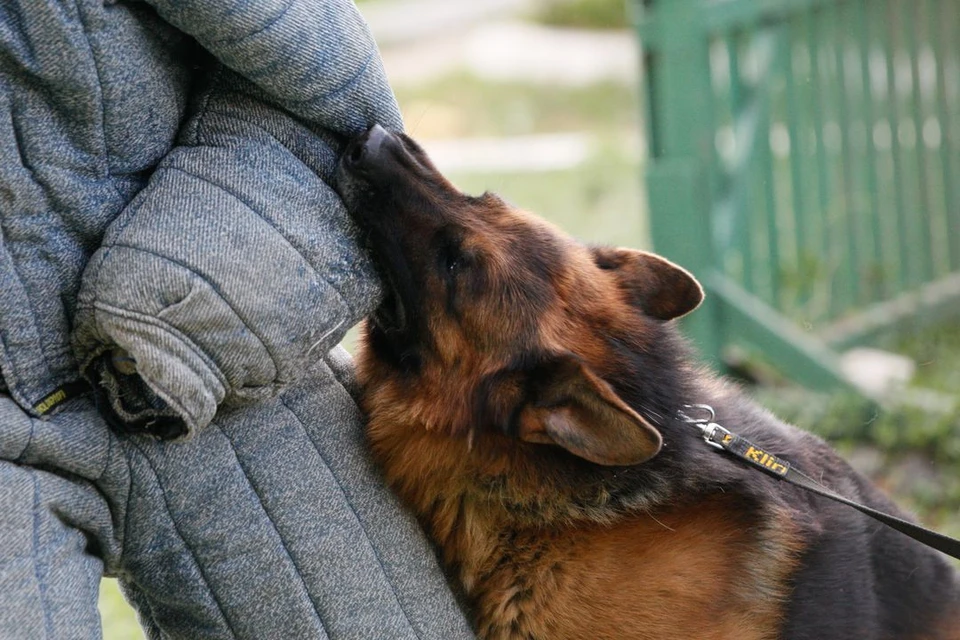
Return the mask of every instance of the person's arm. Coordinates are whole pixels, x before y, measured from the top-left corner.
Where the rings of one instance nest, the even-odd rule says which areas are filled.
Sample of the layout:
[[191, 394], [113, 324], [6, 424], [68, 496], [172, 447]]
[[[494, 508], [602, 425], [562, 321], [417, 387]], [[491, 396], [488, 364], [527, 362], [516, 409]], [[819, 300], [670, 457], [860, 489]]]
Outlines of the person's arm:
[[343, 140], [375, 123], [397, 129], [402, 126], [396, 102], [384, 76], [376, 46], [353, 4], [342, 0], [259, 0], [248, 2], [203, 1], [154, 2], [159, 14], [198, 39], [225, 67], [212, 70], [209, 89], [201, 97], [176, 146], [156, 169], [148, 184], [110, 229], [87, 269], [79, 298], [74, 344], [84, 375], [97, 386], [104, 407], [121, 423], [165, 437], [184, 436], [207, 424], [224, 401], [270, 397], [299, 378], [306, 365], [326, 352], [376, 303], [378, 284], [348, 216], [330, 183]]
[[[316, 74], [330, 82], [327, 102], [317, 100], [319, 120], [291, 115], [267, 89], [224, 67], [191, 74], [207, 88], [195, 96], [178, 142], [154, 170], [147, 185], [111, 225], [85, 273], [73, 322], [76, 355], [109, 404], [98, 407], [86, 395], [64, 402], [42, 418], [32, 417], [0, 393], [0, 505], [12, 527], [31, 530], [11, 538], [5, 558], [16, 558], [18, 571], [0, 569], [0, 629], [31, 635], [69, 636], [96, 632], [95, 591], [100, 566], [120, 580], [150, 638], [462, 639], [471, 636], [422, 533], [386, 488], [367, 457], [359, 413], [345, 385], [350, 368], [326, 354], [348, 327], [377, 303], [378, 283], [343, 206], [329, 184], [342, 138], [376, 121], [400, 127], [396, 105], [376, 62], [347, 85], [336, 80], [352, 60], [375, 55], [371, 40], [348, 31], [338, 34], [363, 50], [338, 58], [347, 46], [327, 36]], [[115, 435], [100, 415], [153, 421], [172, 416], [191, 427], [191, 441], [172, 444], [141, 436]], [[160, 51], [148, 73], [109, 77], [111, 90], [170, 92], [161, 81], [182, 58], [180, 50]], [[141, 144], [134, 118], [96, 108], [89, 127], [108, 130], [120, 149]], [[95, 34], [107, 57], [127, 55], [122, 29]], [[124, 14], [109, 25], [135, 24], [136, 16]], [[338, 4], [346, 19], [357, 20], [353, 7]], [[76, 104], [97, 104], [94, 91]], [[221, 20], [246, 20], [239, 13]], [[152, 14], [137, 2], [138, 14]]]
[[376, 122], [389, 129], [400, 129], [402, 125], [391, 95], [387, 92], [381, 61], [368, 28], [351, 0], [147, 0], [165, 20], [191, 36], [227, 67], [264, 90], [279, 106], [309, 123], [341, 135], [354, 135]]

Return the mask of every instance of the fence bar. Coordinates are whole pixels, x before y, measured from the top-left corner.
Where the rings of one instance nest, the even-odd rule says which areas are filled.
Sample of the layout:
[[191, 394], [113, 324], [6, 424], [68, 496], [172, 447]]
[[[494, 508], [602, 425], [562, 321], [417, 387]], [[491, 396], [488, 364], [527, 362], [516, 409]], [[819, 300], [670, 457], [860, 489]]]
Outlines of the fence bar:
[[853, 125], [851, 117], [851, 88], [847, 86], [848, 74], [846, 54], [848, 38], [847, 32], [849, 15], [852, 3], [846, 2], [836, 6], [833, 18], [835, 55], [839, 94], [839, 123], [841, 134], [841, 150], [842, 170], [844, 174], [844, 195], [846, 219], [847, 255], [845, 260], [847, 285], [846, 305], [841, 306], [843, 310], [863, 301], [865, 289], [861, 285], [862, 256], [863, 252], [860, 246], [863, 240], [861, 230], [862, 210], [857, 192], [858, 179], [854, 157]]
[[[754, 97], [755, 91], [745, 91], [741, 70], [740, 54], [741, 40], [739, 32], [735, 32], [723, 38], [727, 48], [728, 70], [730, 81], [730, 107], [732, 118], [733, 143], [735, 150], [736, 166], [740, 166], [740, 158], [747, 158], [751, 161], [747, 166], [747, 173], [753, 174], [753, 160], [755, 156], [746, 149], [745, 131], [748, 127], [743, 125], [745, 108], [748, 97]], [[746, 193], [745, 197], [737, 198], [733, 201], [738, 210], [734, 212], [735, 218], [747, 221], [741, 225], [734, 225], [734, 229], [739, 226], [743, 232], [733, 234], [733, 239], [739, 249], [741, 261], [741, 281], [747, 290], [754, 291], [756, 286], [753, 273], [754, 262], [752, 225], [750, 223], [753, 207], [749, 192], [740, 185], [734, 185], [735, 192]]]
[[786, 102], [785, 109], [790, 144], [789, 157], [791, 176], [791, 187], [793, 203], [795, 270], [796, 291], [794, 304], [798, 307], [804, 295], [800, 274], [806, 263], [807, 254], [806, 241], [807, 233], [806, 194], [810, 192], [803, 175], [801, 105], [797, 87], [797, 80], [795, 70], [795, 59], [798, 46], [797, 27], [797, 19], [793, 18], [787, 22], [785, 35], [787, 48], [784, 60]]
[[906, 33], [907, 45], [911, 64], [912, 88], [912, 108], [914, 132], [914, 165], [916, 169], [916, 181], [918, 197], [914, 201], [914, 206], [918, 208], [918, 224], [913, 225], [916, 229], [913, 246], [918, 258], [915, 262], [914, 278], [910, 285], [915, 285], [932, 280], [935, 271], [932, 236], [932, 204], [929, 192], [930, 185], [925, 144], [923, 137], [923, 106], [921, 90], [919, 53], [917, 39], [918, 22], [916, 18], [921, 0], [912, 0], [903, 11], [902, 3], [900, 13], [904, 18], [903, 32]]
[[955, 317], [960, 306], [960, 273], [954, 273], [880, 303], [872, 305], [825, 326], [819, 331], [819, 335], [825, 342], [836, 350], [843, 350], [869, 343], [882, 334], [899, 329], [914, 328], [918, 325], [930, 324]]
[[[709, 46], [702, 29], [701, 0], [648, 0], [648, 18], [639, 33], [657, 33], [656, 41], [647, 44], [646, 97], [649, 102], [648, 138], [651, 142], [651, 156], [647, 172], [648, 197], [651, 211], [658, 212], [650, 218], [651, 237], [658, 250], [706, 280], [719, 262], [714, 250], [708, 193], [709, 173], [707, 167], [714, 141], [714, 124], [710, 109], [713, 103], [709, 61]], [[684, 321], [683, 328], [693, 339], [707, 360], [719, 365], [725, 340], [723, 333], [725, 325], [717, 302], [708, 295], [700, 310]]]
[[[830, 283], [833, 269], [833, 251], [834, 239], [830, 229], [830, 183], [828, 169], [828, 161], [824, 137], [825, 130], [823, 81], [820, 62], [820, 30], [817, 19], [818, 13], [815, 9], [805, 16], [807, 34], [807, 45], [809, 53], [812, 95], [810, 101], [813, 118], [815, 158], [819, 206], [815, 216], [819, 224], [819, 238], [815, 245], [810, 247], [810, 256], [821, 256], [825, 259], [818, 260], [817, 271], [821, 280], [820, 284]], [[814, 288], [811, 304], [816, 306], [811, 310], [818, 319], [829, 305], [831, 294], [830, 287], [819, 286]]]
[[833, 55], [829, 62], [833, 67], [829, 79], [830, 92], [827, 96], [832, 106], [833, 127], [823, 135], [837, 134], [838, 160], [835, 164], [838, 187], [834, 191], [834, 201], [836, 205], [832, 210], [834, 215], [829, 219], [828, 230], [832, 241], [831, 256], [836, 268], [833, 277], [835, 287], [830, 296], [830, 316], [834, 317], [849, 308], [857, 296], [857, 240], [856, 218], [853, 211], [853, 186], [854, 178], [851, 153], [850, 124], [848, 115], [843, 56], [844, 40], [840, 17], [840, 4], [834, 4], [822, 10], [822, 16], [831, 26], [823, 31], [828, 33], [830, 46], [833, 50]]
[[724, 315], [742, 329], [741, 336], [749, 336], [749, 342], [782, 367], [793, 379], [812, 388], [833, 390], [853, 388], [840, 371], [836, 355], [814, 337], [801, 331], [792, 323], [731, 280], [716, 274], [708, 285], [720, 299]]
[[865, 116], [865, 138], [866, 154], [865, 163], [867, 182], [867, 189], [871, 210], [871, 235], [873, 243], [873, 265], [872, 269], [873, 293], [871, 300], [880, 299], [889, 288], [889, 284], [884, 276], [885, 270], [885, 261], [884, 234], [881, 201], [878, 182], [878, 153], [875, 142], [874, 134], [877, 123], [875, 104], [877, 97], [874, 92], [870, 69], [870, 59], [872, 48], [871, 32], [870, 28], [871, 22], [868, 7], [874, 0], [859, 0], [856, 4], [859, 27], [858, 32], [859, 50], [861, 66], [861, 79], [863, 86], [861, 109]]
[[[774, 186], [773, 161], [770, 138], [772, 101], [776, 84], [772, 79], [772, 71], [780, 67], [779, 62], [786, 48], [778, 30], [776, 35], [768, 33], [768, 37], [773, 38], [772, 51], [765, 67], [757, 68], [754, 75], [758, 78], [758, 90], [755, 98], [760, 104], [760, 112], [755, 135], [759, 136], [756, 157], [761, 169], [755, 173], [760, 181], [763, 195], [766, 226], [767, 266], [769, 300], [777, 309], [782, 307], [780, 280], [781, 269], [780, 238], [777, 221], [777, 204]], [[753, 58], [753, 63], [759, 65], [756, 54]], [[758, 227], [762, 223], [758, 220]]]
[[940, 95], [943, 89], [940, 83], [940, 70], [942, 63], [939, 57], [937, 42], [938, 23], [934, 19], [938, 12], [939, 0], [923, 0], [917, 23], [922, 25], [922, 33], [920, 53], [921, 77], [925, 91], [923, 96], [924, 108], [924, 128], [922, 134], [924, 149], [928, 159], [928, 190], [931, 200], [931, 234], [933, 265], [933, 278], [940, 278], [950, 273], [949, 221], [950, 215], [948, 200], [949, 185], [946, 181], [944, 161], [948, 159], [944, 152], [947, 147], [942, 127], [945, 123], [941, 119], [940, 106]]
[[949, 98], [946, 80], [946, 70], [951, 56], [943, 43], [953, 40], [955, 25], [950, 23], [951, 3], [946, 0], [936, 2], [937, 10], [929, 11], [931, 39], [936, 61], [937, 112], [940, 128], [940, 148], [946, 218], [945, 222], [948, 230], [948, 266], [951, 271], [960, 270], [960, 210], [960, 200], [957, 195], [959, 177], [954, 169], [958, 166], [953, 155], [960, 143], [953, 136], [953, 121], [948, 103]]
[[903, 180], [902, 152], [898, 134], [900, 122], [899, 98], [895, 67], [896, 41], [892, 35], [897, 26], [890, 23], [894, 15], [893, 0], [883, 0], [886, 27], [883, 31], [883, 44], [886, 56], [887, 88], [887, 113], [890, 130], [890, 146], [893, 168], [893, 174], [890, 184], [895, 194], [895, 218], [897, 222], [894, 241], [897, 248], [895, 254], [899, 259], [896, 290], [899, 294], [907, 289], [911, 280], [911, 265], [913, 261], [910, 256], [910, 244], [908, 240], [912, 235], [909, 222], [910, 217], [906, 207]]

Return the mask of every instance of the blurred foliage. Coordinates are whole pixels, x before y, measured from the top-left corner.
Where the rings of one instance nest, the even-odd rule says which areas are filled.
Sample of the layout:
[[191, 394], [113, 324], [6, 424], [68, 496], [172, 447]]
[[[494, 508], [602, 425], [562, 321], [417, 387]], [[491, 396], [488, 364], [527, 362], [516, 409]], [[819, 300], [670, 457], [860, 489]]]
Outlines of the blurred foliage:
[[482, 80], [467, 74], [455, 74], [419, 87], [397, 87], [396, 92], [403, 114], [408, 133], [419, 138], [442, 138], [482, 136], [504, 136], [573, 131], [607, 132], [620, 139], [626, 131], [638, 130], [639, 98], [635, 87], [610, 82], [581, 87], [548, 86], [516, 82], [497, 82]]
[[101, 579], [98, 608], [102, 619], [104, 640], [141, 640], [144, 636], [136, 619], [136, 615], [132, 609], [126, 602], [115, 579]]
[[841, 393], [831, 395], [790, 388], [760, 386], [751, 389], [751, 393], [762, 404], [781, 418], [819, 435], [839, 446], [873, 446], [893, 454], [897, 452], [923, 455], [938, 464], [951, 465], [960, 471], [960, 405], [946, 411], [909, 403], [909, 399], [887, 407], [880, 407], [856, 395]]
[[552, 0], [541, 7], [535, 16], [535, 20], [549, 26], [594, 29], [622, 29], [630, 26], [626, 4], [627, 0]]
[[919, 326], [880, 338], [876, 346], [911, 357], [917, 364], [917, 373], [906, 389], [890, 395], [883, 408], [851, 394], [817, 394], [782, 382], [755, 386], [749, 390], [758, 401], [783, 419], [821, 436], [836, 446], [862, 472], [869, 476], [908, 510], [912, 510], [925, 522], [955, 536], [960, 536], [960, 383], [960, 324], [955, 321], [932, 326]]
[[960, 325], [955, 318], [953, 322], [946, 321], [938, 325], [925, 327], [920, 325], [906, 330], [899, 335], [885, 337], [881, 343], [882, 347], [908, 354], [917, 362], [917, 373], [913, 384], [948, 394], [960, 394]]
[[479, 173], [452, 175], [450, 180], [466, 193], [478, 194], [488, 190], [495, 192], [514, 205], [542, 216], [584, 242], [595, 244], [642, 247], [648, 245], [648, 236], [641, 211], [640, 170], [638, 162], [627, 158], [619, 148], [600, 149], [586, 164], [574, 169], [537, 173]]

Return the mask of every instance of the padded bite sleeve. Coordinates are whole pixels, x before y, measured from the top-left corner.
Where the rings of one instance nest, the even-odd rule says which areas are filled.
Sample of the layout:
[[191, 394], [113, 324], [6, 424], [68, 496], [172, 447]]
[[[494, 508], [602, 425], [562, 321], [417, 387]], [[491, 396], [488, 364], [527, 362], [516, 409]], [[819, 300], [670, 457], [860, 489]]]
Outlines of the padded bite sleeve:
[[227, 70], [221, 70], [179, 145], [160, 163], [147, 185], [110, 228], [85, 272], [79, 298], [74, 344], [82, 370], [120, 422], [165, 437], [184, 436], [209, 423], [221, 403], [268, 398], [299, 378], [309, 363], [324, 355], [375, 304], [379, 288], [369, 260], [359, 247], [357, 232], [337, 195], [327, 183], [337, 161], [339, 137], [313, 129], [265, 102], [258, 89]]

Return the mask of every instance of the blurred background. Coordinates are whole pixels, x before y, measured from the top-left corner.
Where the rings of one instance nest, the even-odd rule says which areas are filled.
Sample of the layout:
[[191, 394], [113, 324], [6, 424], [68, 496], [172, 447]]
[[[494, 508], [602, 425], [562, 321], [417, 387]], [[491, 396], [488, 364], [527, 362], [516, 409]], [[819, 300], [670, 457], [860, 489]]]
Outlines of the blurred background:
[[[683, 325], [709, 364], [741, 380], [751, 395], [782, 417], [829, 439], [850, 461], [929, 525], [957, 537], [960, 531], [960, 149], [960, 0], [357, 0], [379, 44], [408, 129], [460, 189], [478, 194], [488, 189], [555, 222], [584, 241], [656, 250], [692, 270], [708, 289], [707, 303]], [[106, 639], [143, 637], [112, 580], [105, 580], [100, 601]]]

